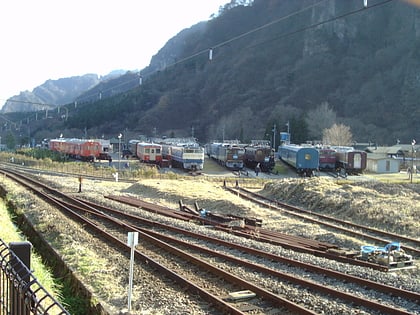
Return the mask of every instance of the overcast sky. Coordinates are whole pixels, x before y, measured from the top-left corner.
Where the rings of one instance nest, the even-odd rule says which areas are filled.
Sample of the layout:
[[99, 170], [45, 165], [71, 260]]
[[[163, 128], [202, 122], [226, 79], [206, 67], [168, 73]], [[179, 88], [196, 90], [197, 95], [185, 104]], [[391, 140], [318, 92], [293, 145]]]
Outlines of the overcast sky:
[[130, 70], [141, 69], [148, 65], [152, 56], [172, 37], [182, 30], [204, 20], [208, 20], [211, 14], [218, 12], [220, 6], [231, 0], [60, 0], [1, 0], [0, 5], [0, 108], [6, 99], [25, 90], [31, 90], [47, 80], [93, 73], [104, 75], [116, 69]]

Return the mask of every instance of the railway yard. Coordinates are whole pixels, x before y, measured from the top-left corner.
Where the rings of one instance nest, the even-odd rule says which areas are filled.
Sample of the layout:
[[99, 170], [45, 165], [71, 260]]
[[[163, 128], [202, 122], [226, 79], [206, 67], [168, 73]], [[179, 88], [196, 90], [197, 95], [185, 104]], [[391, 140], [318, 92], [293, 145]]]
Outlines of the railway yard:
[[[353, 182], [326, 177], [300, 178], [263, 176], [247, 180], [218, 173], [169, 179], [163, 178], [124, 182], [107, 181], [96, 178], [84, 178], [80, 191], [78, 177], [51, 173], [29, 173], [1, 165], [1, 186], [18, 211], [28, 218], [30, 224], [53, 249], [84, 287], [91, 292], [95, 314], [127, 314], [127, 293], [129, 266], [129, 249], [126, 244], [128, 231], [138, 231], [139, 243], [136, 247], [131, 314], [404, 314], [420, 314], [420, 276], [418, 266], [420, 254], [420, 186], [416, 184], [387, 184], [372, 180]], [[356, 258], [361, 246], [369, 244], [382, 246], [390, 242], [400, 242], [407, 253], [413, 256], [413, 261], [401, 263], [398, 270]]]

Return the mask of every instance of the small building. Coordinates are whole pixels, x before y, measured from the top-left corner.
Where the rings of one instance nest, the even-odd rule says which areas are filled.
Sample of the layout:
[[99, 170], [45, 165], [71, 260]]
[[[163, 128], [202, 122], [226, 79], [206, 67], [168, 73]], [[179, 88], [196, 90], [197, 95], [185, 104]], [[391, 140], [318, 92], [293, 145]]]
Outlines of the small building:
[[365, 148], [366, 153], [371, 153], [379, 155], [384, 155], [384, 156], [397, 158], [398, 157], [404, 157], [404, 152], [401, 147], [402, 146], [393, 146], [389, 147], [385, 146], [372, 146], [374, 147], [369, 147]]
[[382, 174], [387, 173], [398, 173], [400, 169], [400, 161], [397, 159], [390, 157], [387, 156], [383, 154], [378, 154], [368, 153], [367, 156], [367, 160], [366, 171], [374, 173]]

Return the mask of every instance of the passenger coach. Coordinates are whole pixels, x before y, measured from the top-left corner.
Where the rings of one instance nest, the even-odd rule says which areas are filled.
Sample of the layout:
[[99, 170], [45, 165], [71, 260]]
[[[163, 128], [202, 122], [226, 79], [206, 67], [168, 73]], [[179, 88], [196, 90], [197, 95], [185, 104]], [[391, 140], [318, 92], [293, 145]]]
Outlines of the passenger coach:
[[93, 161], [96, 159], [98, 159], [103, 152], [102, 146], [100, 142], [96, 140], [76, 139], [74, 138], [70, 139], [62, 138], [57, 139], [50, 139], [49, 146], [50, 150], [62, 153], [72, 158], [79, 159], [85, 161]]
[[136, 155], [137, 157], [141, 162], [157, 164], [161, 164], [162, 160], [162, 145], [158, 144], [141, 142], [136, 143]]
[[284, 162], [294, 168], [299, 175], [308, 176], [308, 177], [313, 176], [319, 167], [319, 154], [318, 150], [312, 147], [305, 147], [293, 144], [286, 144], [278, 147], [279, 158]]

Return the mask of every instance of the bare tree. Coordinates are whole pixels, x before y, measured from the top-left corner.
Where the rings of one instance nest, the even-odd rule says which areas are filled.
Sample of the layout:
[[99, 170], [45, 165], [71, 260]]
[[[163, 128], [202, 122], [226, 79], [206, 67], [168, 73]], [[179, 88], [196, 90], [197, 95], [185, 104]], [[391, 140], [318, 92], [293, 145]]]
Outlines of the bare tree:
[[345, 125], [341, 124], [338, 125], [334, 123], [331, 128], [323, 130], [323, 143], [326, 144], [330, 145], [347, 146], [352, 144], [352, 134], [349, 127]]
[[332, 110], [327, 102], [324, 102], [315, 109], [309, 111], [307, 116], [305, 120], [307, 124], [308, 128], [309, 135], [315, 140], [319, 140], [323, 135], [323, 130], [331, 127], [335, 123], [336, 119], [336, 113]]

